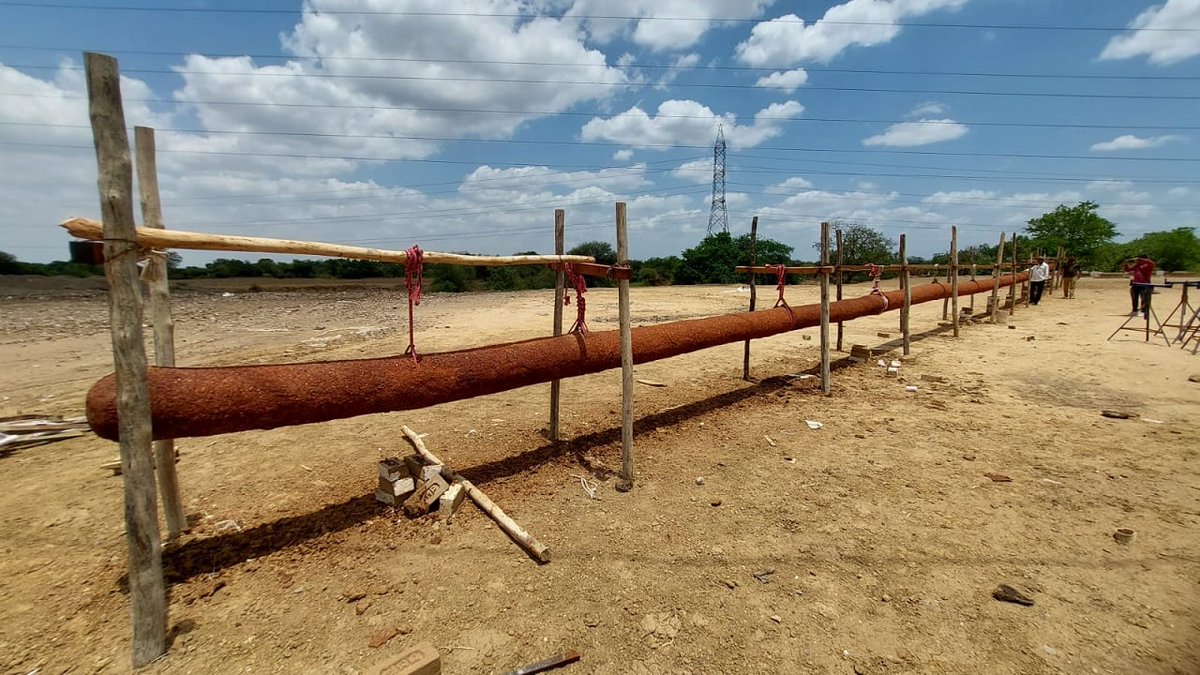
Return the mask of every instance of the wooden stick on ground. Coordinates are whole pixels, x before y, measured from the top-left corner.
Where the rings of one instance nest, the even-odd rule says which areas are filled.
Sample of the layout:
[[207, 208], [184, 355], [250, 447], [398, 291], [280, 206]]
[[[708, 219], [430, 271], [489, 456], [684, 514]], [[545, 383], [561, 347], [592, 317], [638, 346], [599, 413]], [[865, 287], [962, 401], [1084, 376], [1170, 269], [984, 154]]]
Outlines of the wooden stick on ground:
[[[316, 242], [202, 233], [173, 230], [158, 230], [146, 228], [136, 228], [136, 243], [144, 248], [232, 251], [325, 256], [403, 264], [407, 259], [407, 252]], [[595, 262], [593, 257], [574, 255], [545, 255], [483, 256], [425, 251], [423, 257], [424, 264], [442, 264], [489, 267], [526, 265]], [[73, 236], [80, 239], [99, 240], [104, 238], [101, 222], [82, 218], [71, 218], [60, 224]]]
[[126, 537], [128, 548], [128, 579], [133, 628], [132, 666], [136, 669], [148, 665], [166, 652], [167, 607], [157, 512], [156, 485], [151, 445], [151, 422], [147, 378], [147, 362], [142, 333], [143, 312], [138, 274], [132, 184], [132, 169], [116, 58], [94, 53], [84, 53], [90, 117], [98, 165], [100, 203], [104, 221], [99, 236], [104, 240], [105, 272], [109, 287], [111, 335], [116, 375], [119, 422], [119, 446], [123, 467]]
[[[175, 366], [174, 326], [171, 310], [166, 252], [149, 257], [145, 275], [149, 292], [149, 308], [151, 312], [156, 365], [164, 367]], [[176, 468], [175, 440], [165, 439], [153, 443], [158, 485], [166, 524], [168, 541], [173, 541], [188, 529]], [[136, 168], [140, 195], [140, 202], [144, 225], [149, 228], [163, 229], [162, 212], [157, 180], [155, 135], [153, 128], [135, 127]]]
[[[753, 216], [751, 225], [749, 251], [749, 260], [751, 268], [756, 265], [756, 247], [758, 216]], [[750, 381], [750, 340], [744, 341], [743, 368], [743, 380]], [[756, 305], [756, 291], [755, 274], [750, 273], [750, 290], [749, 311], [755, 311]]]
[[409, 427], [402, 425], [401, 430], [406, 439], [421, 456], [430, 464], [444, 467], [441, 474], [449, 481], [456, 481], [460, 483], [467, 494], [484, 512], [488, 514], [511, 539], [523, 548], [539, 563], [548, 563], [551, 558], [549, 548], [542, 544], [510, 517], [484, 493], [469, 481], [451, 470], [437, 457], [427, 449], [419, 435]]
[[[564, 271], [559, 267], [555, 274], [555, 287], [552, 334], [556, 336], [562, 335], [563, 311], [563, 299], [565, 283]], [[556, 442], [560, 439], [560, 407], [561, 381], [556, 379], [551, 382], [550, 418], [549, 423], [549, 439]], [[555, 239], [555, 254], [560, 256], [564, 253], [565, 241], [565, 210], [556, 208], [555, 213], [554, 235]]]
[[[630, 282], [627, 278], [618, 281], [618, 309], [621, 355], [622, 377], [622, 466], [616, 488], [619, 491], [625, 492], [633, 488], [634, 474], [633, 434], [634, 402], [633, 352], [631, 327]], [[629, 266], [629, 259], [626, 208], [626, 202], [616, 202], [616, 225], [617, 265]]]

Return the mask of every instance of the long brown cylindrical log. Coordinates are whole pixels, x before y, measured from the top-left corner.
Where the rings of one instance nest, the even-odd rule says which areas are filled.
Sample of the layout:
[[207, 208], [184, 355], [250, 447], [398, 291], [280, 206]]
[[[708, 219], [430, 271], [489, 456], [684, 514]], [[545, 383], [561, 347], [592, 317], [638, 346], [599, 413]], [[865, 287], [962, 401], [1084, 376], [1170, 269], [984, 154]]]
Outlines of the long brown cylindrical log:
[[[417, 366], [406, 356], [328, 362], [203, 368], [150, 368], [149, 376], [154, 438], [182, 438], [320, 422], [388, 411], [411, 410], [620, 367], [620, 333], [614, 330], [535, 339], [454, 352], [423, 355]], [[733, 342], [766, 337], [819, 324], [821, 305], [813, 304], [788, 309], [784, 308], [651, 325], [633, 329], [634, 362], [640, 364]], [[94, 432], [107, 439], [118, 438], [114, 378], [111, 374], [94, 385], [87, 397], [87, 418]], [[844, 321], [897, 309], [903, 305], [903, 293], [897, 290], [882, 295], [869, 295], [830, 303], [830, 322]], [[913, 286], [911, 304], [940, 300], [950, 294], [950, 286], [938, 283]], [[1012, 285], [1013, 275], [959, 284], [959, 295], [990, 291], [994, 284]]]

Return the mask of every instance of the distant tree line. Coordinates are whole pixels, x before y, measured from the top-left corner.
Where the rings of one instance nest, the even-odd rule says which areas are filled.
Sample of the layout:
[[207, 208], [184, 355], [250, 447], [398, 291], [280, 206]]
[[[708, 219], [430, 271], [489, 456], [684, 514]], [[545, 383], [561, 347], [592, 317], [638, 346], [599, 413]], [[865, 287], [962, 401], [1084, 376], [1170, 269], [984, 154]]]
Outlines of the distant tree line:
[[[1088, 201], [1071, 207], [1063, 205], [1029, 222], [1018, 242], [1017, 261], [1024, 263], [1039, 253], [1053, 257], [1061, 245], [1069, 255], [1075, 255], [1087, 270], [1118, 271], [1123, 261], [1143, 252], [1156, 261], [1161, 270], [1200, 272], [1200, 240], [1191, 226], [1146, 234], [1127, 243], [1115, 243], [1116, 225], [1097, 214], [1098, 205]], [[750, 237], [723, 232], [707, 236], [679, 255], [631, 261], [634, 284], [654, 286], [677, 284], [728, 284], [748, 281], [746, 276], [734, 273], [734, 267], [750, 265]], [[182, 258], [172, 250], [168, 260], [172, 279], [257, 278], [340, 279], [394, 278], [406, 275], [404, 265], [345, 259], [295, 260], [284, 262], [263, 258], [255, 262], [222, 257], [202, 266], [182, 266]], [[555, 273], [545, 266], [473, 267], [426, 264], [423, 275], [428, 289], [435, 292], [506, 291], [552, 288]], [[898, 259], [897, 243], [880, 232], [862, 224], [836, 221], [833, 226], [843, 232], [843, 262], [854, 265], [895, 263]], [[0, 274], [13, 274], [86, 277], [103, 274], [103, 267], [62, 261], [47, 263], [23, 263], [11, 254], [0, 252]], [[793, 247], [768, 238], [759, 238], [755, 245], [756, 265], [810, 265], [816, 262], [793, 258]], [[592, 256], [600, 264], [616, 264], [617, 256], [610, 243], [590, 240], [571, 249], [568, 254]], [[959, 250], [959, 261], [961, 265], [995, 263], [997, 245], [980, 245]], [[927, 259], [909, 255], [909, 263], [947, 263], [949, 253], [938, 253]], [[590, 278], [589, 286], [612, 285], [608, 280]], [[759, 283], [774, 283], [771, 275], [760, 275]], [[850, 281], [865, 280], [866, 275], [847, 275]], [[1005, 261], [1011, 260], [1011, 249], [1006, 248]], [[537, 254], [525, 250], [516, 255]]]

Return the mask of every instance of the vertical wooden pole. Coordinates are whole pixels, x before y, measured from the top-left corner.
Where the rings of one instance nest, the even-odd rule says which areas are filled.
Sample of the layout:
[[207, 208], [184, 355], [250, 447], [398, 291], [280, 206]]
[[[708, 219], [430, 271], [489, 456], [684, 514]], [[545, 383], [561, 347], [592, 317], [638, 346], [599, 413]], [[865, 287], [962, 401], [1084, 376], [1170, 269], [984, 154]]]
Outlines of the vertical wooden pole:
[[[837, 264], [838, 268], [836, 282], [836, 294], [835, 299], [840, 302], [843, 298], [843, 293], [844, 273], [840, 270], [844, 263], [843, 242], [843, 231], [839, 228], [835, 230], [835, 238], [837, 250]], [[843, 350], [843, 321], [837, 322], [836, 337], [836, 350], [840, 352]]]
[[[565, 287], [565, 274], [560, 266], [555, 273], [555, 290], [553, 314], [552, 335], [557, 336], [562, 335], [563, 326], [563, 299]], [[549, 435], [550, 440], [556, 442], [560, 440], [560, 407], [561, 385], [560, 380], [556, 379], [551, 381]], [[554, 216], [555, 255], [564, 255], [565, 243], [565, 209], [555, 209]]]
[[[820, 345], [821, 354], [820, 359], [822, 392], [827, 395], [831, 395], [830, 358], [829, 321], [830, 314], [829, 273], [823, 269], [820, 278], [820, 300], [821, 304]], [[820, 263], [823, 268], [827, 267], [830, 261], [829, 240], [829, 223], [821, 223], [821, 254]]]
[[[751, 223], [749, 257], [749, 265], [753, 268], [756, 264], [756, 244], [758, 217], [754, 216]], [[743, 367], [743, 380], [750, 381], [750, 340], [746, 340], [744, 344]], [[756, 285], [755, 281], [756, 275], [753, 273], [750, 274], [750, 290], [749, 311], [753, 312], [756, 307]]]
[[[149, 306], [151, 314], [156, 366], [171, 367], [175, 366], [174, 326], [170, 303], [167, 252], [163, 251], [160, 255], [150, 255], [145, 275], [149, 293]], [[156, 440], [153, 445], [157, 478], [169, 540], [173, 541], [188, 529], [176, 469], [176, 454], [174, 440]], [[135, 127], [136, 168], [144, 227], [160, 229], [164, 228], [157, 178], [155, 134], [153, 128]]]
[[[969, 249], [971, 261], [970, 272], [970, 281], [976, 281], [977, 269], [977, 254], [978, 250], [976, 246], [973, 246]], [[975, 314], [974, 307], [974, 303], [976, 294], [972, 293], [969, 297], [969, 310], [973, 318]]]
[[[633, 488], [634, 472], [633, 434], [634, 397], [633, 360], [630, 303], [630, 280], [621, 278], [618, 282], [620, 345], [621, 349], [622, 383], [622, 466], [617, 487], [619, 491], [627, 491]], [[616, 208], [617, 265], [629, 265], [626, 202], [617, 202]]]
[[1003, 272], [1002, 268], [1006, 241], [1006, 235], [1003, 231], [1000, 236], [997, 252], [996, 265], [993, 269], [993, 276], [998, 282], [993, 287], [991, 298], [991, 311], [990, 322], [995, 324], [999, 307], [999, 287], [998, 280], [1002, 276]]
[[1010, 306], [1010, 318], [1015, 316], [1015, 308], [1018, 303], [1018, 295], [1020, 288], [1016, 281], [1017, 238], [1015, 231], [1012, 235], [1012, 254], [1010, 264], [1010, 272], [1013, 277], [1013, 282], [1010, 288], [1010, 296], [1012, 300]]
[[953, 336], [960, 337], [960, 325], [958, 291], [959, 274], [958, 261], [957, 227], [952, 225], [951, 232], [950, 257], [950, 275], [952, 324]]
[[908, 356], [911, 350], [910, 331], [911, 281], [908, 266], [906, 246], [906, 234], [901, 233], [899, 237], [899, 253], [901, 269], [901, 286], [904, 292], [904, 299], [900, 314], [903, 349], [903, 355]]
[[104, 54], [84, 53], [90, 116], [98, 165], [99, 196], [104, 229], [105, 271], [109, 286], [110, 321], [116, 379], [119, 439], [125, 499], [125, 518], [128, 553], [128, 576], [133, 627], [133, 668], [145, 666], [165, 653], [167, 609], [156, 501], [156, 488], [151, 446], [151, 429], [146, 356], [142, 333], [143, 312], [138, 275], [130, 151], [122, 105], [117, 60]]

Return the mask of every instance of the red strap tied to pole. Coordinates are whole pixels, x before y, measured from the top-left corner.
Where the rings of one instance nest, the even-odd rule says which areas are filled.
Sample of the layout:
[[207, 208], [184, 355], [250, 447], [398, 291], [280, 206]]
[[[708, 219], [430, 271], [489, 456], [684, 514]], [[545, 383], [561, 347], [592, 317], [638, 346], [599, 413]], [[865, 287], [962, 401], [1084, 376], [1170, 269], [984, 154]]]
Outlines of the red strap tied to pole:
[[[584, 296], [587, 290], [585, 276], [575, 273], [573, 265], [568, 263], [563, 265], [569, 282], [574, 289], [576, 297], [577, 317], [568, 333], [578, 333], [582, 335], [587, 335], [589, 331], [586, 322], [586, 303]], [[564, 292], [563, 301], [564, 305], [570, 305], [569, 289]]]
[[872, 280], [872, 288], [870, 292], [871, 295], [878, 295], [883, 301], [883, 307], [879, 313], [886, 311], [889, 305], [888, 298], [880, 288], [881, 270], [881, 266], [871, 263], [867, 263]]
[[786, 301], [784, 295], [784, 291], [786, 284], [786, 278], [787, 274], [785, 265], [781, 264], [768, 267], [775, 267], [777, 282], [777, 287], [778, 297], [774, 307], [777, 308], [781, 306], [786, 309], [792, 322], [794, 329], [796, 321], [794, 313]]
[[411, 356], [414, 366], [419, 361], [415, 344], [415, 334], [414, 307], [420, 304], [423, 281], [423, 252], [417, 244], [406, 250], [405, 269], [406, 267], [405, 281], [408, 297], [409, 332], [410, 342], [405, 354]]

